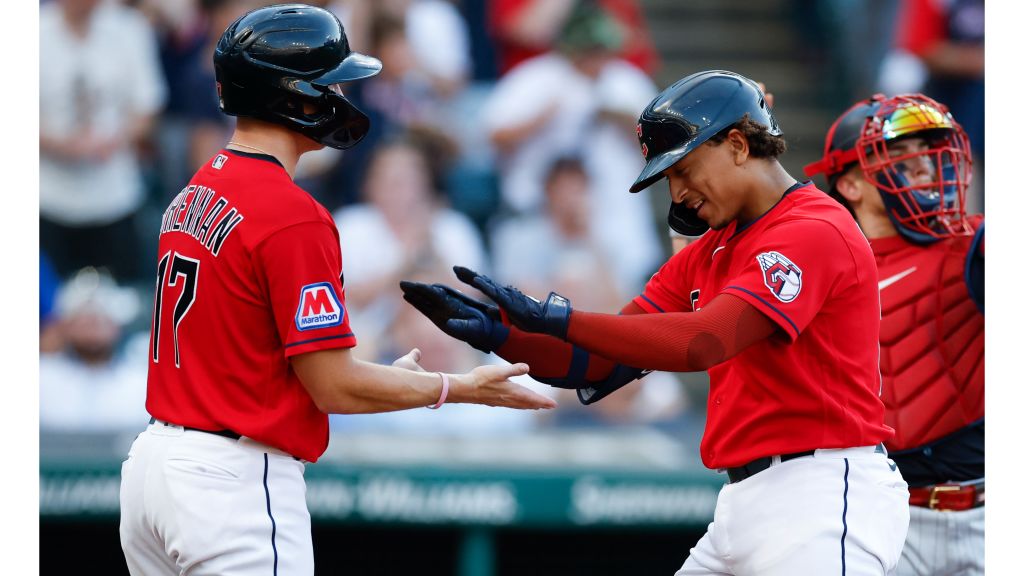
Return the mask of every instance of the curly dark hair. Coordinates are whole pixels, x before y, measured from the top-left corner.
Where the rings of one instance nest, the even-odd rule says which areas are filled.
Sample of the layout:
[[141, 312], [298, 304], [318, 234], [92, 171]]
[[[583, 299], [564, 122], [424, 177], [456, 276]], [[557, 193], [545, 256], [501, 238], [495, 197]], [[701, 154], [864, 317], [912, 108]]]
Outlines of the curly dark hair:
[[775, 136], [769, 133], [767, 127], [751, 120], [749, 114], [745, 114], [741, 120], [723, 129], [707, 140], [715, 145], [724, 142], [729, 131], [734, 128], [743, 133], [749, 143], [751, 156], [757, 158], [776, 158], [786, 152], [786, 142], [782, 136]]

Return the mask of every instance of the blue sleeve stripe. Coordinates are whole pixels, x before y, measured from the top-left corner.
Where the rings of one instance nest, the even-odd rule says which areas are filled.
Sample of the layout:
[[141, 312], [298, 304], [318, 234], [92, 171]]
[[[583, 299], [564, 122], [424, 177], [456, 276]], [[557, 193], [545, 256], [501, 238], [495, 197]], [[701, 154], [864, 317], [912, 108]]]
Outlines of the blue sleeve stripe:
[[659, 306], [644, 294], [641, 294], [641, 298], [655, 308], [659, 312], [664, 313], [665, 311]]
[[340, 335], [328, 336], [306, 340], [292, 343], [284, 345], [286, 348], [325, 340], [346, 338], [354, 336], [352, 332]]
[[745, 288], [737, 286], [729, 286], [725, 289], [732, 289], [741, 291], [753, 297], [772, 310], [792, 326], [792, 327], [798, 337], [800, 333], [800, 330], [792, 320], [784, 313], [769, 302], [765, 300], [755, 293]]

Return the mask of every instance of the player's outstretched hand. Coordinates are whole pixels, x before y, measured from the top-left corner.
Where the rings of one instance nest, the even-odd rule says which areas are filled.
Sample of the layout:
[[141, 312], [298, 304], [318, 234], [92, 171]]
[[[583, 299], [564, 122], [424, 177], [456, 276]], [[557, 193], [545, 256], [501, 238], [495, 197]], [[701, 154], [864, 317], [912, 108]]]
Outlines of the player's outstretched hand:
[[547, 300], [543, 302], [524, 294], [512, 286], [501, 287], [488, 277], [461, 266], [455, 266], [454, 270], [457, 277], [462, 281], [476, 288], [495, 301], [508, 317], [510, 322], [524, 331], [551, 335], [564, 340], [567, 336], [571, 308], [569, 300], [554, 292], [549, 293]]
[[421, 372], [426, 371], [418, 364], [422, 354], [418, 348], [414, 348], [405, 355], [395, 360], [391, 365], [398, 367], [414, 371]]
[[508, 328], [502, 324], [500, 313], [497, 307], [473, 299], [452, 288], [442, 284], [425, 284], [416, 282], [400, 281], [400, 287], [403, 293], [403, 298], [448, 335], [468, 343], [476, 349], [489, 353], [500, 347], [508, 337]]
[[524, 409], [549, 409], [557, 407], [557, 403], [552, 399], [537, 393], [525, 387], [510, 381], [509, 378], [527, 374], [530, 367], [523, 363], [508, 365], [486, 365], [478, 367], [466, 374], [452, 376], [452, 386], [449, 398], [453, 402], [464, 402], [491, 406]]

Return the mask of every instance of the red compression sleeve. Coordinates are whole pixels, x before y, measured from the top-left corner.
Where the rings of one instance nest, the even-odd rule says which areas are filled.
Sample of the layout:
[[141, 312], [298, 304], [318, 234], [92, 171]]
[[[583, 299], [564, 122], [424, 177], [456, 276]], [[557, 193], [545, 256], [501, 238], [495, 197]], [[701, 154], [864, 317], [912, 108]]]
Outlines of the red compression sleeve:
[[[526, 362], [530, 367], [530, 375], [543, 378], [563, 378], [568, 374], [573, 352], [573, 344], [551, 336], [525, 332], [510, 325], [510, 334], [505, 343], [495, 352], [504, 359], [510, 362]], [[591, 351], [585, 379], [591, 382], [597, 382], [606, 379], [617, 364], [615, 362], [597, 355]], [[644, 310], [631, 301], [620, 313], [624, 315], [637, 314], [645, 314]], [[646, 366], [636, 366], [642, 368]]]
[[568, 337], [569, 341], [591, 352], [617, 363], [648, 369], [679, 372], [702, 371], [734, 356], [750, 345], [768, 337], [776, 331], [777, 325], [755, 308], [740, 298], [724, 293], [714, 299], [700, 311], [657, 314], [629, 315], [612, 315], [573, 311], [570, 318]]

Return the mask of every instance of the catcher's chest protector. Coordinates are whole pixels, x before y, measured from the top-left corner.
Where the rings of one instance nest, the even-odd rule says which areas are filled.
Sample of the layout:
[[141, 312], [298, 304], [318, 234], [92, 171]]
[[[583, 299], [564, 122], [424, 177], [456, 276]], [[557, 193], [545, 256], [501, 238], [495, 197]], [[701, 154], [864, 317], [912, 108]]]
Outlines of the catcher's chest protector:
[[947, 435], [984, 416], [984, 317], [968, 294], [964, 273], [965, 258], [971, 244], [972, 237], [955, 237], [929, 246], [919, 246], [894, 237], [872, 242], [878, 265], [882, 317], [880, 329], [880, 365], [883, 386], [882, 398], [886, 408], [886, 423], [897, 431], [895, 439], [887, 444], [891, 452], [916, 447]]

